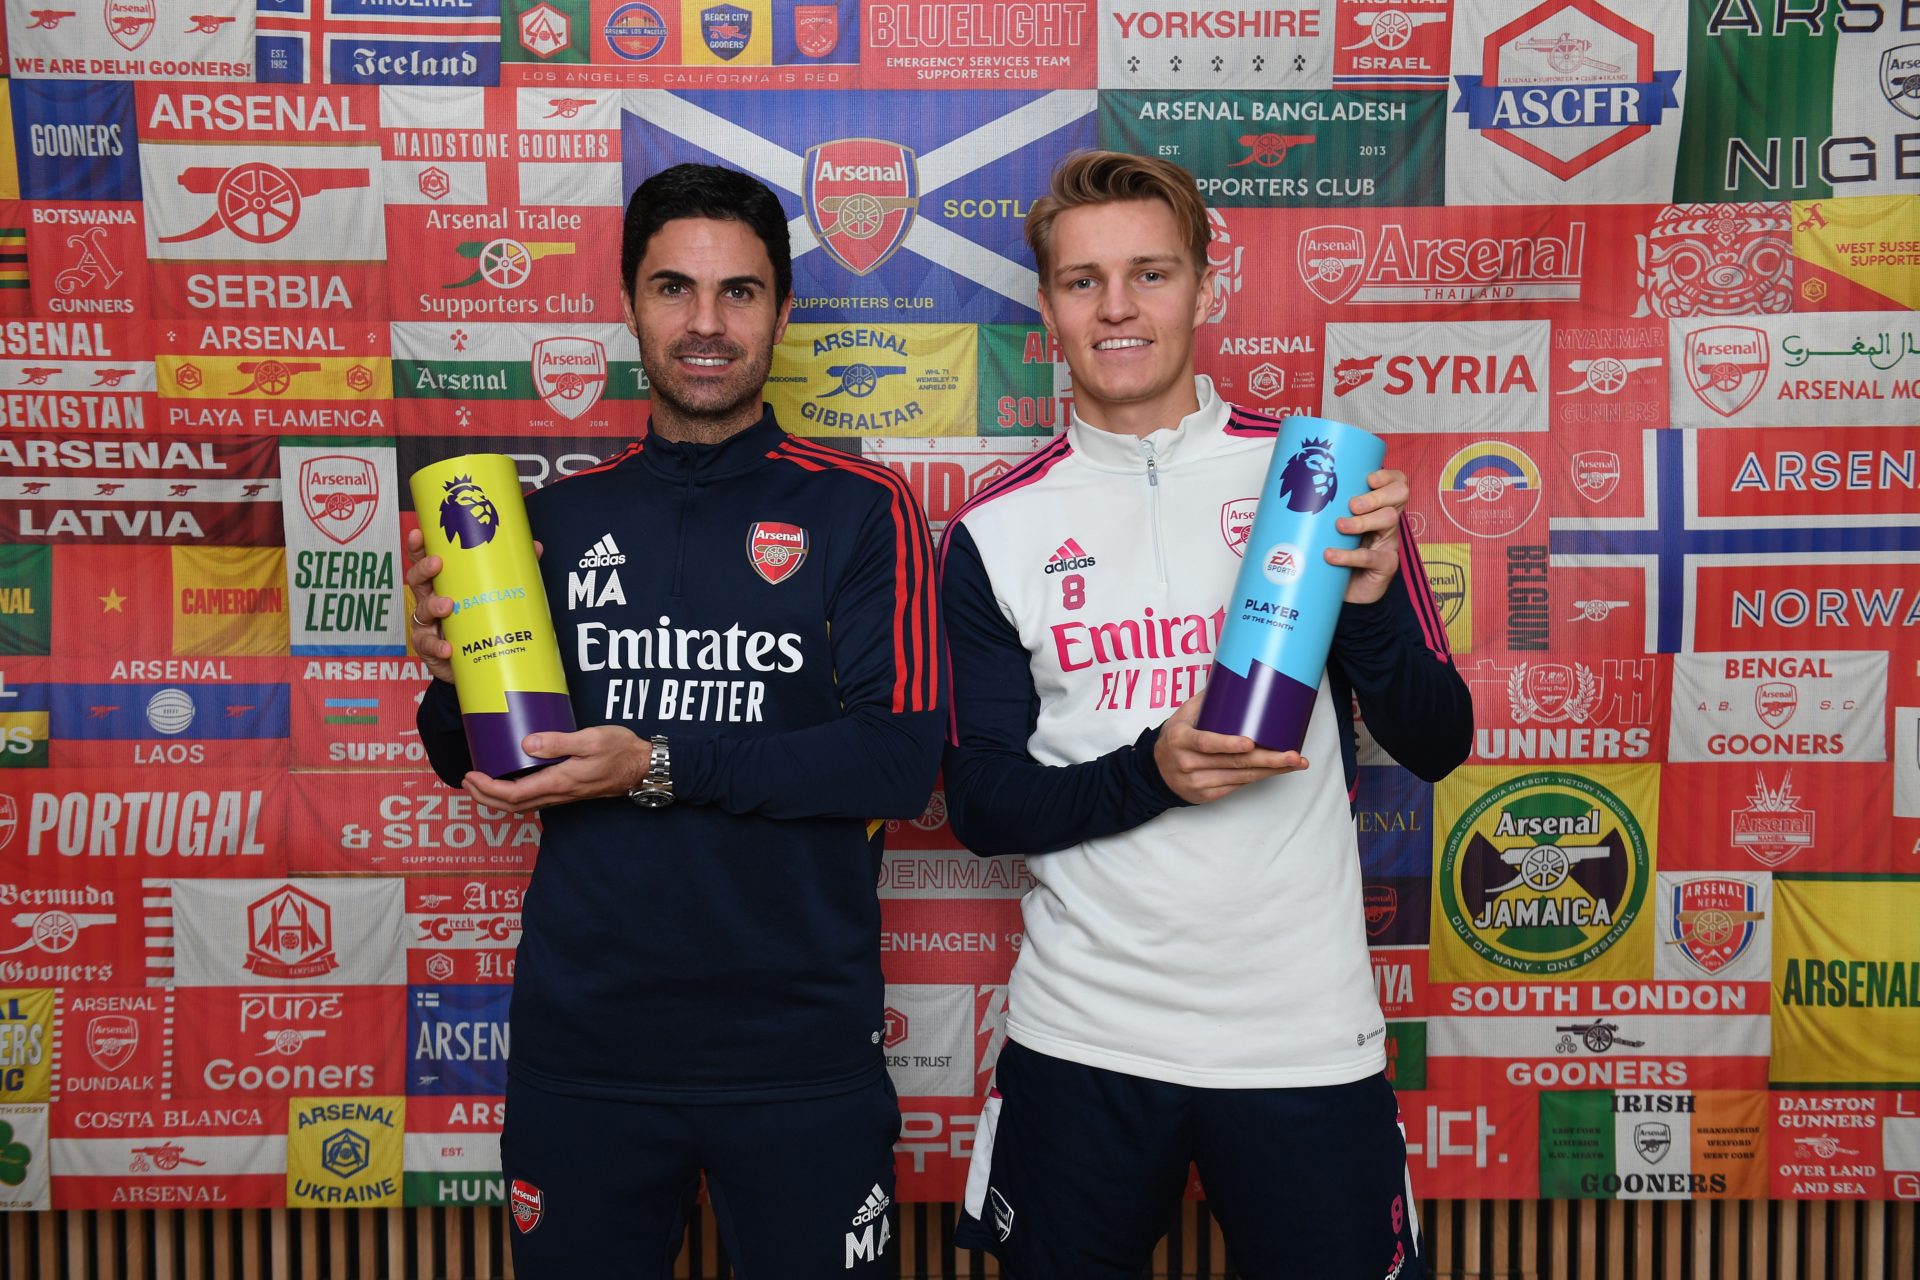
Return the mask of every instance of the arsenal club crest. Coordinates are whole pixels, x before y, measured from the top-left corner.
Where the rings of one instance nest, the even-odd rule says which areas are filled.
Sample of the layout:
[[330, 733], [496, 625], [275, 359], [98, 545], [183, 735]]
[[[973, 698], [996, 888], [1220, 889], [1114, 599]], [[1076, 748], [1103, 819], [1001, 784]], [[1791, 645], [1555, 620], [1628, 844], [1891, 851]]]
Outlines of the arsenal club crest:
[[1798, 686], [1787, 682], [1771, 681], [1757, 685], [1754, 695], [1755, 714], [1770, 728], [1779, 729], [1792, 718], [1798, 706]]
[[916, 152], [899, 144], [872, 138], [845, 138], [818, 144], [806, 153], [803, 198], [808, 222], [822, 248], [843, 267], [857, 275], [867, 275], [885, 263], [902, 245], [918, 211], [919, 183]]
[[750, 565], [759, 576], [770, 584], [777, 585], [793, 575], [805, 560], [809, 543], [807, 531], [800, 526], [784, 523], [761, 521], [750, 526], [747, 543], [747, 551]]
[[336, 543], [345, 545], [353, 541], [372, 522], [378, 506], [380, 492], [378, 471], [371, 460], [349, 455], [324, 455], [307, 459], [301, 466], [299, 484], [302, 508], [316, 528]]
[[1685, 354], [1687, 380], [1699, 401], [1723, 417], [1731, 417], [1746, 407], [1757, 395], [1766, 381], [1770, 364], [1770, 345], [1767, 333], [1751, 326], [1715, 325], [1688, 333]]
[[793, 12], [793, 32], [795, 44], [803, 55], [816, 58], [823, 57], [834, 51], [839, 39], [839, 11], [837, 5], [795, 5]]
[[251, 903], [247, 908], [248, 952], [243, 968], [263, 978], [288, 980], [321, 976], [338, 968], [340, 963], [334, 951], [330, 906], [324, 901], [292, 885], [286, 885]]
[[511, 1185], [510, 1202], [512, 1215], [517, 1229], [523, 1234], [530, 1232], [538, 1226], [544, 1214], [544, 1195], [538, 1188], [523, 1180], [515, 1179]]
[[1643, 1160], [1650, 1164], [1657, 1164], [1670, 1151], [1672, 1140], [1670, 1124], [1662, 1121], [1643, 1121], [1635, 1125], [1633, 1137], [1635, 1150]]
[[1258, 504], [1257, 496], [1230, 501], [1222, 505], [1220, 512], [1220, 530], [1228, 548], [1238, 557], [1244, 558], [1245, 549], [1249, 540]]
[[157, 18], [156, 0], [104, 0], [104, 16], [108, 33], [115, 42], [131, 52], [143, 45], [153, 32]]
[[1348, 226], [1331, 224], [1309, 228], [1301, 232], [1297, 245], [1297, 264], [1302, 280], [1315, 295], [1328, 304], [1338, 304], [1351, 295], [1362, 280], [1366, 258], [1365, 236], [1361, 230]]
[[607, 379], [607, 363], [604, 345], [597, 340], [575, 337], [555, 337], [541, 340], [534, 345], [531, 355], [531, 370], [535, 386], [544, 402], [567, 420], [576, 420], [593, 408], [600, 398]]
[[1920, 119], [1920, 44], [1907, 44], [1885, 50], [1882, 57], [1879, 81], [1881, 91], [1889, 104], [1902, 113], [1912, 118]]
[[110, 1072], [118, 1070], [131, 1060], [139, 1044], [139, 1024], [132, 1016], [124, 1014], [110, 1014], [93, 1017], [88, 1025], [85, 1039], [89, 1055], [101, 1069]]
[[1377, 938], [1387, 931], [1397, 915], [1398, 895], [1395, 886], [1378, 884], [1367, 884], [1363, 887], [1365, 928], [1369, 937]]
[[13, 796], [0, 793], [0, 851], [4, 851], [11, 841], [17, 831], [17, 805]]
[[1611, 451], [1589, 450], [1572, 453], [1570, 462], [1575, 489], [1586, 500], [1597, 503], [1603, 502], [1613, 493], [1619, 482], [1621, 468], [1619, 456]]
[[1750, 949], [1765, 913], [1758, 909], [1757, 886], [1739, 878], [1702, 876], [1672, 884], [1665, 907], [1667, 942], [1709, 978], [1720, 973]]

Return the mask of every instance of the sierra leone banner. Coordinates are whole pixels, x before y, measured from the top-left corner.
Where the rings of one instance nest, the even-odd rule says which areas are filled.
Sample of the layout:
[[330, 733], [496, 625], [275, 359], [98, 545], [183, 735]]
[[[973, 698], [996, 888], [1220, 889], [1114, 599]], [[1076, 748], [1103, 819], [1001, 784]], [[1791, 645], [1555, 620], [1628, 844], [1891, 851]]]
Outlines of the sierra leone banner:
[[290, 592], [290, 651], [296, 655], [402, 655], [406, 652], [405, 618], [411, 606], [399, 560], [398, 489], [394, 449], [390, 446], [338, 448], [301, 446], [280, 448], [281, 485]]
[[1603, 1090], [1545, 1093], [1540, 1096], [1540, 1194], [1552, 1198], [1689, 1199], [1761, 1199], [1767, 1194], [1766, 1141], [1769, 1095], [1753, 1091], [1678, 1091]]
[[1920, 32], [1898, 18], [1898, 7], [1860, 6], [1861, 13], [1843, 13], [1839, 6], [1806, 7], [1805, 16], [1772, 16], [1769, 6], [1691, 0], [1687, 103], [1674, 190], [1675, 200], [1794, 199], [1920, 192], [1912, 141], [1920, 113]]

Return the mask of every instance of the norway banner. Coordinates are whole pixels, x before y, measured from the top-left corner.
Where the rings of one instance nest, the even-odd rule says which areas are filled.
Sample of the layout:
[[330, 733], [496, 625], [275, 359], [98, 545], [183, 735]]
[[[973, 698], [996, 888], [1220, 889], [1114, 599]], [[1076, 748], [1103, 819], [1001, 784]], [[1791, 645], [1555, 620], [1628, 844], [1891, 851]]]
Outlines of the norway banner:
[[400, 560], [395, 450], [389, 446], [342, 448], [287, 446], [279, 449], [290, 586], [290, 652], [295, 655], [404, 655], [406, 644], [404, 619], [411, 605]]
[[187, 6], [163, 6], [156, 0], [105, 0], [98, 6], [76, 6], [74, 12], [36, 4], [38, 0], [6, 0], [6, 22], [12, 37], [7, 60], [12, 76], [23, 78], [242, 81], [253, 80], [254, 0], [194, 0], [191, 15]]
[[793, 221], [795, 321], [873, 320], [894, 322], [937, 316], [948, 322], [1024, 321], [1034, 317], [1038, 282], [1023, 240], [1025, 206], [1016, 198], [1045, 190], [1048, 173], [1070, 151], [1095, 145], [1094, 92], [1065, 90], [1044, 94], [985, 92], [963, 95], [761, 93], [744, 95], [630, 91], [624, 123], [625, 188], [630, 191], [649, 174], [679, 162], [718, 163], [758, 174], [775, 190]]
[[258, 0], [257, 33], [258, 79], [264, 83], [399, 84], [418, 85], [491, 85], [499, 82], [500, 0], [442, 0], [427, 11], [407, 0]]
[[511, 431], [532, 435], [638, 435], [646, 419], [647, 383], [632, 335], [621, 324], [549, 322], [543, 324], [404, 322], [393, 324], [397, 410], [407, 433], [466, 436], [483, 431]]
[[146, 203], [146, 229], [157, 297], [165, 315], [187, 317], [215, 313], [234, 319], [381, 317], [385, 315], [386, 246], [378, 177], [378, 91], [361, 87], [318, 89], [237, 86], [223, 89], [139, 86], [140, 155]]

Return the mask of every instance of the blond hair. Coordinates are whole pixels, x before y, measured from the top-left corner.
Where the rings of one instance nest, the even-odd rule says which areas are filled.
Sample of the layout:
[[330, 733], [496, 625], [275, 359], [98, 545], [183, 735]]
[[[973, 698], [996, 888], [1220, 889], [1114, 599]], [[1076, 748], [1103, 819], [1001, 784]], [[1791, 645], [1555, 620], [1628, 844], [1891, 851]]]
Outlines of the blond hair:
[[1049, 251], [1052, 226], [1059, 215], [1069, 209], [1124, 201], [1159, 200], [1168, 206], [1185, 232], [1189, 252], [1197, 269], [1204, 273], [1212, 234], [1204, 202], [1191, 175], [1181, 166], [1160, 158], [1138, 156], [1120, 151], [1079, 151], [1068, 156], [1053, 172], [1047, 194], [1033, 203], [1025, 221], [1025, 238], [1038, 264], [1043, 288], [1050, 272]]

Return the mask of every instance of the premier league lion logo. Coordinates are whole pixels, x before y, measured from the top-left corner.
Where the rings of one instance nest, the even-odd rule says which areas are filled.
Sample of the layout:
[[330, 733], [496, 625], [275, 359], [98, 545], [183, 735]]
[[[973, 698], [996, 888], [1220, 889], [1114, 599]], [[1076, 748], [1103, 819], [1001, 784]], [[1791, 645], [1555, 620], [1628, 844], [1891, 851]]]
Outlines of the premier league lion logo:
[[1338, 490], [1334, 456], [1329, 442], [1308, 439], [1288, 461], [1282, 475], [1280, 494], [1286, 501], [1289, 510], [1310, 514], [1320, 512], [1332, 502]]
[[456, 477], [446, 484], [447, 493], [440, 506], [440, 523], [443, 532], [451, 542], [465, 549], [472, 549], [491, 541], [499, 529], [498, 513], [493, 503], [470, 477]]

